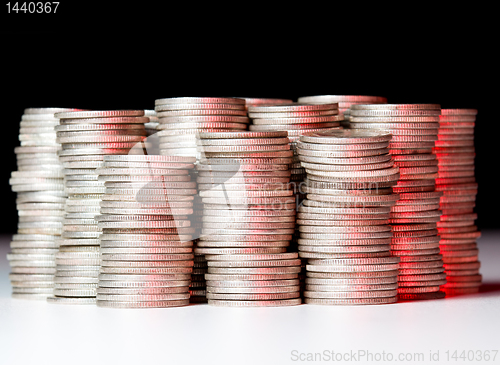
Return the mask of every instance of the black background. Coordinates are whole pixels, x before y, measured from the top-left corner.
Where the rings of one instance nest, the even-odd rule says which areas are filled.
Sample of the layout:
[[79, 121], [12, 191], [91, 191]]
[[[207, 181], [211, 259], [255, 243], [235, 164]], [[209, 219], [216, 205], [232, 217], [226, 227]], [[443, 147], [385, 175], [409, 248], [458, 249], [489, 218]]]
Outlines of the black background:
[[187, 4], [183, 9], [167, 4], [161, 7], [137, 3], [133, 6], [73, 1], [61, 2], [56, 14], [7, 14], [6, 7], [1, 8], [1, 126], [2, 130], [0, 183], [3, 198], [1, 232], [14, 233], [17, 222], [15, 196], [8, 183], [10, 172], [16, 169], [14, 147], [19, 145], [18, 132], [20, 117], [26, 107], [65, 107], [95, 109], [153, 109], [155, 99], [176, 96], [224, 96], [297, 98], [301, 96], [325, 94], [385, 95], [390, 103], [438, 103], [444, 108], [475, 108], [479, 110], [476, 125], [476, 177], [480, 187], [477, 198], [478, 226], [482, 229], [498, 227], [497, 162], [499, 145], [498, 94], [498, 69], [494, 67], [495, 33], [486, 13], [470, 4], [466, 10], [432, 8], [406, 9], [379, 8], [377, 12], [367, 9], [284, 7], [271, 10], [255, 3], [236, 9], [232, 6]]

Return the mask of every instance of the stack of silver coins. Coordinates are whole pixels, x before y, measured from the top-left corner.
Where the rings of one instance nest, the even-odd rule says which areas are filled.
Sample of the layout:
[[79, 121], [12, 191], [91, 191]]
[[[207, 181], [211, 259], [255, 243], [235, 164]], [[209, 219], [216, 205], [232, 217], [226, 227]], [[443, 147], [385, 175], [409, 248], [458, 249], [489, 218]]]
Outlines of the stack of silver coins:
[[349, 127], [350, 111], [351, 105], [362, 104], [383, 104], [387, 103], [387, 99], [384, 97], [375, 96], [355, 95], [317, 95], [315, 96], [307, 96], [298, 98], [298, 103], [338, 103], [339, 113], [344, 114], [344, 120], [340, 121], [341, 125], [345, 128]]
[[475, 109], [442, 109], [440, 117], [438, 140], [433, 150], [437, 157], [438, 163], [438, 177], [436, 181], [436, 189], [444, 194], [440, 199], [440, 208], [443, 214], [437, 224], [440, 237], [440, 248], [444, 263], [447, 283], [440, 288], [448, 295], [458, 295], [478, 292], [483, 277], [479, 274], [480, 263], [478, 259], [478, 250], [476, 241], [481, 234], [474, 222], [477, 218], [474, 208], [478, 185], [475, 180], [474, 169], [475, 150], [474, 145], [474, 129], [477, 112]]
[[[289, 104], [265, 105], [248, 106], [248, 115], [251, 120], [250, 131], [287, 131], [292, 150], [296, 150], [296, 142], [301, 134], [324, 129], [339, 127], [343, 116], [339, 114], [337, 103], [321, 104], [308, 104], [293, 103]], [[291, 181], [299, 183], [305, 178], [305, 172], [296, 158], [291, 165]]]
[[[196, 149], [196, 142], [199, 132], [236, 131], [247, 130], [249, 121], [245, 105], [245, 100], [231, 97], [176, 97], [155, 100], [155, 109], [158, 121], [159, 154], [170, 156], [195, 156], [199, 161], [200, 155]], [[195, 264], [192, 279], [190, 300], [194, 303], [206, 302], [204, 275], [206, 271], [207, 265], [203, 255], [196, 253]], [[194, 213], [191, 226], [196, 230], [193, 236], [195, 248], [201, 231], [201, 220], [203, 205], [197, 195], [194, 200]], [[197, 173], [195, 169], [191, 173], [194, 182], [197, 177]]]
[[442, 258], [440, 253], [437, 223], [440, 219], [439, 201], [443, 193], [434, 189], [438, 170], [436, 156], [431, 153], [438, 136], [439, 116], [441, 112], [440, 105], [432, 104], [385, 104], [383, 105], [355, 105], [351, 106], [350, 128], [355, 129], [378, 128], [393, 134], [389, 147], [395, 163], [400, 169], [400, 179], [394, 189], [401, 197], [391, 209], [391, 223], [393, 230], [393, 237], [391, 245], [392, 254], [401, 258], [398, 293], [401, 300], [437, 299], [444, 297], [444, 292], [440, 291], [440, 286], [446, 283]]
[[391, 187], [397, 183], [399, 176], [399, 168], [395, 166], [387, 148], [392, 134], [375, 130], [332, 130], [307, 133], [301, 136], [297, 146], [300, 160], [307, 173], [307, 179], [303, 190], [308, 194], [298, 212], [297, 221], [300, 230], [299, 253], [301, 258], [307, 259], [304, 297], [307, 304], [336, 305], [383, 304], [396, 302], [397, 298], [399, 257], [391, 257], [390, 246], [392, 234], [389, 222], [391, 208], [400, 196], [394, 193]]
[[100, 229], [94, 217], [99, 214], [100, 200], [105, 191], [104, 182], [98, 180], [97, 168], [101, 166], [105, 155], [112, 154], [126, 154], [135, 148], [143, 149], [143, 141], [146, 137], [144, 123], [148, 121], [142, 110], [119, 110], [115, 111], [96, 111], [62, 112], [54, 114], [61, 122], [56, 128], [58, 142], [63, 146], [58, 157], [64, 168], [64, 183], [67, 196], [63, 228], [60, 243], [59, 251], [56, 255], [56, 271], [54, 296], [47, 299], [52, 303], [75, 304], [91, 304], [95, 303], [98, 274], [100, 264], [99, 247]]
[[196, 145], [197, 133], [202, 132], [208, 132], [238, 130], [246, 130], [248, 126], [249, 121], [245, 107], [245, 100], [236, 98], [189, 97], [180, 97], [178, 98], [168, 98], [155, 100], [155, 110], [157, 114], [159, 125], [160, 154], [165, 155], [192, 156], [200, 157], [196, 150]]
[[[339, 113], [338, 104], [334, 103], [293, 103], [287, 104], [281, 102], [276, 105], [260, 104], [248, 106], [249, 115], [252, 124], [248, 127], [252, 131], [287, 131], [294, 157], [290, 165], [291, 177], [296, 200], [296, 207], [300, 206], [305, 196], [301, 188], [306, 175], [304, 168], [302, 167], [298, 158], [296, 145], [300, 135], [309, 132], [317, 131], [332, 128], [339, 128], [340, 123], [343, 119], [343, 115]], [[297, 226], [291, 244], [295, 252], [297, 249], [297, 240], [299, 236], [298, 227]], [[305, 279], [305, 263], [302, 266], [301, 280]]]
[[301, 304], [299, 281], [300, 261], [296, 252], [286, 252], [293, 234], [295, 225], [295, 200], [290, 182], [290, 165], [291, 154], [287, 132], [220, 132], [216, 133], [200, 133], [199, 150], [203, 157], [198, 165], [198, 187], [204, 206], [202, 235], [195, 251], [205, 255], [208, 267], [206, 278], [208, 304], [220, 306], [283, 306]]
[[194, 168], [195, 157], [145, 155], [127, 155], [123, 156], [105, 156], [103, 166], [96, 171], [99, 175], [99, 180], [104, 182], [106, 191], [102, 197], [100, 215], [95, 217], [102, 232], [100, 239], [101, 266], [97, 291], [97, 306], [121, 308], [142, 308], [183, 306], [189, 304], [189, 288], [193, 264], [193, 253], [192, 230], [189, 217], [192, 213], [193, 198], [197, 191], [195, 182], [190, 182], [189, 170]]
[[16, 203], [19, 217], [18, 230], [10, 244], [11, 250], [7, 257], [12, 267], [10, 277], [13, 290], [12, 296], [16, 298], [35, 299], [45, 299], [52, 294], [54, 284], [55, 264], [55, 254], [58, 250], [58, 240], [62, 231], [64, 208], [66, 197], [63, 179], [63, 170], [56, 153], [61, 149], [60, 144], [56, 142], [56, 134], [54, 128], [58, 123], [58, 119], [54, 117], [54, 113], [73, 110], [57, 108], [30, 108], [25, 110], [21, 118], [19, 139], [21, 146], [14, 148], [17, 160], [17, 171], [12, 172], [9, 182], [13, 191], [17, 193]]

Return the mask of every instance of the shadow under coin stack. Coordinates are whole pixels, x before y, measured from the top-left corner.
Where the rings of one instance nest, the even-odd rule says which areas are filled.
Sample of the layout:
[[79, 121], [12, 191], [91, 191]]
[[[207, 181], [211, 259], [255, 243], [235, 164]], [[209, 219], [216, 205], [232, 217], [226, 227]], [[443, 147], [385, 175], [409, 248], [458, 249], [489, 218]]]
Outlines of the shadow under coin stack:
[[199, 148], [203, 158], [197, 166], [199, 193], [204, 204], [203, 225], [202, 235], [195, 251], [205, 255], [208, 265], [208, 271], [206, 275], [208, 304], [219, 306], [282, 306], [297, 305], [301, 303], [298, 275], [300, 271], [300, 261], [296, 252], [286, 252], [294, 231], [295, 221], [295, 196], [290, 184], [290, 155], [281, 156], [282, 152], [291, 152], [286, 132], [225, 132], [221, 133], [200, 133]]
[[102, 164], [104, 156], [110, 154], [127, 154], [135, 146], [146, 138], [144, 123], [148, 121], [142, 110], [119, 110], [115, 111], [97, 111], [63, 112], [54, 114], [60, 121], [60, 125], [55, 127], [58, 141], [62, 144], [62, 149], [59, 153], [59, 158], [64, 168], [64, 183], [68, 198], [66, 202], [63, 229], [59, 250], [56, 256], [56, 271], [54, 296], [48, 298], [48, 302], [66, 304], [95, 304], [95, 300], [100, 261], [99, 250], [99, 240], [100, 230], [94, 217], [99, 214], [99, 202], [105, 191], [104, 183], [98, 180], [96, 169]]
[[195, 157], [135, 155], [126, 156], [105, 156], [103, 166], [97, 170], [100, 181], [105, 182], [106, 192], [102, 197], [100, 215], [95, 217], [102, 232], [100, 242], [101, 266], [97, 291], [97, 305], [102, 307], [123, 308], [143, 308], [185, 306], [189, 304], [189, 288], [194, 259], [192, 236], [193, 230], [188, 216], [192, 214], [192, 201], [196, 191], [195, 184], [190, 182], [189, 170], [194, 168]]
[[20, 131], [19, 138], [21, 146], [15, 148], [18, 170], [13, 172], [9, 181], [13, 191], [17, 193], [16, 202], [19, 216], [18, 229], [10, 245], [11, 251], [7, 256], [12, 268], [10, 277], [14, 298], [31, 299], [45, 299], [52, 294], [54, 285], [55, 263], [55, 254], [58, 250], [58, 244], [57, 239], [61, 236], [66, 195], [64, 191], [63, 172], [57, 154], [61, 147], [56, 141], [56, 134], [54, 128], [58, 123], [58, 119], [54, 117], [54, 112], [69, 111], [73, 109], [49, 108], [30, 108], [25, 110], [20, 123]]
[[297, 145], [299, 157], [307, 173], [307, 180], [303, 189], [308, 195], [299, 209], [297, 223], [300, 231], [299, 252], [301, 258], [307, 259], [305, 304], [342, 305], [383, 304], [396, 302], [398, 283], [397, 279], [399, 258], [391, 256], [390, 245], [392, 234], [389, 223], [390, 209], [399, 197], [390, 188], [396, 184], [399, 177], [399, 168], [395, 167], [387, 148], [392, 135], [381, 131], [329, 130], [307, 133], [301, 137]]
[[345, 128], [349, 128], [350, 110], [352, 105], [361, 104], [383, 104], [387, 103], [387, 99], [384, 97], [375, 96], [353, 95], [318, 95], [314, 96], [307, 96], [298, 98], [298, 103], [338, 103], [339, 113], [344, 115], [344, 120], [339, 123]]
[[436, 157], [431, 152], [437, 137], [440, 106], [435, 104], [386, 104], [382, 105], [353, 105], [351, 109], [350, 129], [378, 128], [393, 134], [389, 147], [395, 163], [400, 169], [400, 179], [394, 189], [401, 197], [391, 209], [391, 223], [393, 231], [393, 237], [391, 245], [392, 254], [400, 257], [398, 294], [400, 300], [438, 299], [444, 297], [444, 293], [438, 288], [446, 282], [442, 258], [439, 251], [439, 240], [437, 227], [441, 214], [438, 203], [443, 193], [435, 190], [435, 181], [438, 169]]
[[479, 273], [480, 263], [478, 259], [478, 250], [476, 241], [481, 234], [474, 222], [477, 218], [477, 214], [473, 212], [478, 186], [475, 180], [474, 171], [474, 159], [475, 155], [474, 142], [474, 129], [477, 111], [473, 109], [442, 109], [439, 124], [439, 133], [434, 152], [437, 156], [439, 172], [436, 181], [436, 190], [444, 192], [439, 202], [442, 213], [441, 220], [437, 224], [440, 237], [440, 248], [444, 263], [447, 283], [441, 287], [447, 296], [473, 293], [477, 293], [481, 284], [482, 277]]

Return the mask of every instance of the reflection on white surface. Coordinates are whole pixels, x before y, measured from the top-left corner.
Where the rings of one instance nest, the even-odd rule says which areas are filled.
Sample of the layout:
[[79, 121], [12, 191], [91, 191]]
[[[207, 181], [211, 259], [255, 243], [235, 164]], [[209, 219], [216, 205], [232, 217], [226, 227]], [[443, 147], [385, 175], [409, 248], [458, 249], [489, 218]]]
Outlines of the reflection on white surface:
[[[9, 268], [6, 258], [10, 237], [5, 237], [0, 246], [0, 337], [2, 364], [131, 364], [246, 364], [268, 364], [311, 363], [293, 360], [300, 354], [319, 353], [331, 351], [343, 353], [366, 351], [376, 354], [384, 352], [394, 354], [424, 354], [426, 364], [430, 355], [439, 351], [439, 360], [431, 363], [446, 363], [446, 351], [500, 350], [500, 317], [497, 312], [500, 307], [500, 266], [497, 261], [500, 256], [500, 232], [485, 232], [479, 242], [481, 269], [488, 292], [441, 300], [358, 307], [331, 307], [306, 305], [284, 308], [221, 308], [199, 305], [177, 308], [138, 310], [99, 308], [95, 306], [65, 306], [36, 301], [10, 299]], [[495, 362], [488, 363], [500, 362], [499, 353]]]

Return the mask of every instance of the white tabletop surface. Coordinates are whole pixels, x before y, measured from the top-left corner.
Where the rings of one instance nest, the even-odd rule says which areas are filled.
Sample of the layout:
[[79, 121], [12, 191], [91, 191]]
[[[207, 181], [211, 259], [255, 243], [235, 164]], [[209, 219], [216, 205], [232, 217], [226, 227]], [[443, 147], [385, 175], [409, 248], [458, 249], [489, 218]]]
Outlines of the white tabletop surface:
[[[344, 307], [303, 305], [283, 308], [221, 308], [204, 305], [162, 309], [110, 309], [93, 306], [67, 306], [10, 298], [9, 266], [5, 256], [8, 251], [9, 236], [4, 236], [0, 242], [0, 364], [132, 364], [136, 365], [157, 364], [253, 364], [328, 363], [333, 350], [333, 357], [342, 355], [345, 359], [334, 363], [415, 363], [426, 364], [446, 363], [489, 364], [500, 363], [500, 354], [495, 352], [500, 350], [500, 232], [488, 231], [478, 240], [484, 285], [482, 293], [438, 300], [375, 306]], [[475, 360], [459, 358], [462, 352]], [[316, 362], [306, 361], [309, 356], [316, 356]], [[489, 349], [490, 361], [484, 360]], [[451, 357], [457, 349], [457, 360]], [[397, 362], [399, 356], [408, 360]], [[388, 359], [392, 356], [394, 361], [382, 361]], [[482, 353], [483, 361], [477, 360]]]

